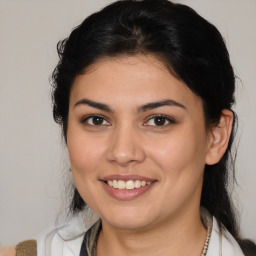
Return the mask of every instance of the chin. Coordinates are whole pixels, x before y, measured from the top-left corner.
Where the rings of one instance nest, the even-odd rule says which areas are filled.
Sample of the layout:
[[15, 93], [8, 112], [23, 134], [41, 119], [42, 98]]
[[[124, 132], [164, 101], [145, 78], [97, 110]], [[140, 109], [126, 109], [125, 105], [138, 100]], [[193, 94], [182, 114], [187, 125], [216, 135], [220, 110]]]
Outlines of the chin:
[[122, 221], [112, 219], [108, 224], [117, 229], [124, 230], [142, 230], [149, 226], [149, 222], [148, 224], [144, 219], [144, 221], [140, 221], [133, 219], [127, 221], [126, 219], [124, 222], [124, 218]]
[[108, 216], [103, 216], [101, 217], [102, 221], [107, 223], [113, 227], [117, 229], [128, 230], [137, 230], [144, 229], [153, 224], [154, 220], [152, 213], [149, 215], [144, 213], [149, 211], [145, 210], [144, 209], [143, 213], [137, 211], [137, 212], [127, 210], [122, 212], [109, 214]]

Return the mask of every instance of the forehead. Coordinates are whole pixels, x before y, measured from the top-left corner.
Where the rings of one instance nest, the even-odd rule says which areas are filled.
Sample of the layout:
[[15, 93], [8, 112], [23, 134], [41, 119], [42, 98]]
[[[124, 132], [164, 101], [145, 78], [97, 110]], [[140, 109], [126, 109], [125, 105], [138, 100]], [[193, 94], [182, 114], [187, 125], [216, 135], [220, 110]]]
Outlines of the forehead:
[[138, 55], [134, 56], [125, 56], [113, 58], [107, 58], [101, 59], [85, 69], [83, 73], [75, 78], [71, 91], [70, 100], [71, 104], [83, 98], [87, 98], [105, 103], [112, 104], [119, 106], [132, 103], [136, 105], [145, 104], [145, 103], [169, 98], [179, 102], [184, 105], [191, 107], [196, 104], [202, 105], [200, 98], [195, 95], [185, 84], [171, 73], [161, 61], [151, 55]]

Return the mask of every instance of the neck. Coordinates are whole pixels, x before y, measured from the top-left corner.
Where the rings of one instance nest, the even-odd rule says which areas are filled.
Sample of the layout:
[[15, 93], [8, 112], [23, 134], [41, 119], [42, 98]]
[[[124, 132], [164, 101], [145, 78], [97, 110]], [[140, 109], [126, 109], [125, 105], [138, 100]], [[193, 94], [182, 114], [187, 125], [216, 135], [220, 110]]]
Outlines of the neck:
[[130, 255], [137, 256], [141, 255], [154, 256], [160, 255], [177, 256], [177, 255], [181, 256], [186, 255], [197, 256], [201, 255], [206, 237], [206, 230], [201, 222], [199, 209], [195, 215], [187, 214], [183, 216], [179, 214], [170, 220], [165, 220], [154, 226], [152, 225], [146, 228], [138, 230], [123, 230], [114, 228], [102, 219], [102, 230], [99, 236], [97, 244], [97, 256], [103, 256], [107, 255], [118, 256], [125, 256]]

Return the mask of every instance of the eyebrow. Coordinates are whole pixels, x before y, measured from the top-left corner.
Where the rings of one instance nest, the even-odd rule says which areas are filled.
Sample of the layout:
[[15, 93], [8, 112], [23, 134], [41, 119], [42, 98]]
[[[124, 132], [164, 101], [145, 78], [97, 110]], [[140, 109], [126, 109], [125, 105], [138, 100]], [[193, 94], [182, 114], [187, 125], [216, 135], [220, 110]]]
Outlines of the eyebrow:
[[89, 100], [84, 98], [85, 99], [82, 99], [75, 103], [74, 108], [80, 105], [87, 105], [91, 107], [95, 108], [108, 112], [112, 113], [113, 112], [114, 112], [108, 105], [101, 103]]
[[148, 103], [139, 107], [138, 112], [143, 112], [160, 107], [165, 106], [174, 106], [179, 107], [185, 109], [186, 109], [186, 107], [180, 103], [174, 100], [168, 99], [160, 101], [149, 103]]
[[[143, 105], [138, 108], [138, 113], [143, 112], [145, 112], [149, 110], [164, 106], [172, 106], [179, 107], [185, 109], [186, 109], [186, 107], [180, 103], [174, 100], [168, 99], [160, 101], [152, 102]], [[103, 103], [96, 102], [88, 99], [82, 98], [84, 99], [82, 99], [75, 103], [74, 108], [81, 105], [87, 105], [91, 107], [99, 109], [110, 113], [114, 113], [114, 111], [107, 105]]]

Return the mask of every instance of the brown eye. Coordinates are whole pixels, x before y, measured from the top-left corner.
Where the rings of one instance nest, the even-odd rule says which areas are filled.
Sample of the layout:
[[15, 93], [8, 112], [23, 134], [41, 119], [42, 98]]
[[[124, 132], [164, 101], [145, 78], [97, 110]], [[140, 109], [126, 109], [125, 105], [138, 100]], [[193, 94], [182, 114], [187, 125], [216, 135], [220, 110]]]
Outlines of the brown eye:
[[166, 119], [166, 118], [159, 116], [161, 117], [155, 117], [154, 119], [154, 123], [156, 126], [160, 126], [165, 125], [167, 120]]
[[109, 122], [106, 121], [104, 117], [98, 116], [91, 116], [87, 117], [87, 118], [83, 120], [83, 124], [84, 123], [88, 125], [95, 126], [103, 126], [110, 125]]
[[149, 119], [148, 120], [144, 125], [147, 126], [156, 126], [154, 127], [159, 126], [157, 127], [166, 126], [172, 124], [176, 123], [175, 122], [173, 119], [167, 116], [163, 115], [156, 115], [158, 116], [154, 116]]
[[102, 125], [104, 120], [102, 117], [93, 117], [92, 119], [92, 123], [95, 125]]

